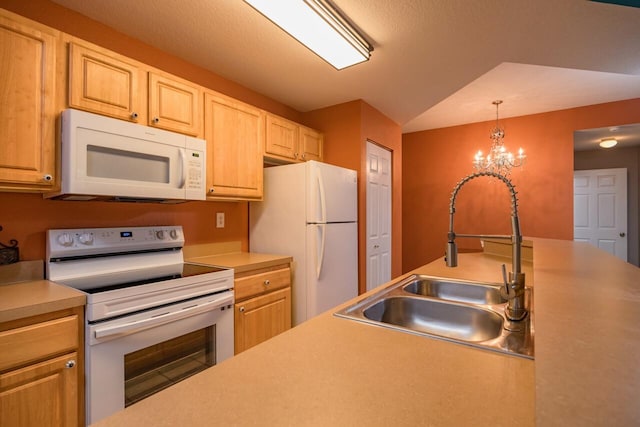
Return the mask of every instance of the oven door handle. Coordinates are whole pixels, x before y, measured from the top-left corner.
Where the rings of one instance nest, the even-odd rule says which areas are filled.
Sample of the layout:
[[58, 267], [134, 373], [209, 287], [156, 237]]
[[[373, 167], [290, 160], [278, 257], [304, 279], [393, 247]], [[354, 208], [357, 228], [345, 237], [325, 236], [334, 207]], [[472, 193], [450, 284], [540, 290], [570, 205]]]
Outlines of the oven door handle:
[[97, 328], [94, 331], [95, 338], [99, 339], [117, 335], [126, 334], [154, 327], [198, 314], [202, 312], [209, 311], [226, 306], [233, 303], [233, 295], [229, 294], [221, 298], [217, 298], [211, 301], [187, 307], [177, 311], [173, 311], [151, 317], [130, 322]]

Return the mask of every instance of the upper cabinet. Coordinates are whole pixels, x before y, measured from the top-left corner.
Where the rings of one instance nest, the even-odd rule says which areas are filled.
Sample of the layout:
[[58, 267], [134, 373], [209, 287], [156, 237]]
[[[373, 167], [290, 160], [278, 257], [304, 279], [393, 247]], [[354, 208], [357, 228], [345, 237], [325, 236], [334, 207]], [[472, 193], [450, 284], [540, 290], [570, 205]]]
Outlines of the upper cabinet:
[[207, 143], [207, 179], [208, 199], [237, 200], [261, 200], [263, 195], [263, 152], [265, 119], [263, 111], [252, 106], [214, 92], [205, 92], [205, 102], [204, 132]]
[[265, 157], [271, 157], [291, 161], [297, 161], [298, 157], [299, 133], [299, 128], [298, 124], [277, 116], [270, 114], [266, 114], [266, 121]]
[[274, 160], [277, 162], [301, 162], [309, 160], [322, 160], [323, 138], [322, 134], [312, 129], [275, 115], [267, 113], [266, 118], [266, 134], [264, 150], [265, 157], [269, 160]]
[[157, 72], [149, 72], [149, 124], [164, 129], [191, 135], [201, 135], [202, 93], [199, 87], [188, 82], [166, 74]]
[[95, 47], [91, 48], [75, 43], [69, 43], [69, 106], [75, 108], [141, 123], [146, 123], [146, 99], [145, 74], [135, 61], [109, 51]]
[[74, 41], [69, 44], [69, 106], [75, 108], [176, 132], [197, 136], [202, 134], [201, 118], [202, 106], [202, 92], [199, 86], [177, 77], [155, 70], [136, 61], [105, 49]]
[[323, 160], [323, 143], [324, 139], [323, 134], [313, 129], [304, 126], [300, 126], [300, 146], [299, 150], [301, 154], [301, 160], [304, 161], [312, 160], [321, 161]]
[[56, 118], [56, 64], [58, 51], [59, 32], [0, 9], [0, 50], [3, 58], [0, 71], [0, 190], [9, 191], [48, 191], [59, 183], [55, 160], [56, 152], [55, 122]]

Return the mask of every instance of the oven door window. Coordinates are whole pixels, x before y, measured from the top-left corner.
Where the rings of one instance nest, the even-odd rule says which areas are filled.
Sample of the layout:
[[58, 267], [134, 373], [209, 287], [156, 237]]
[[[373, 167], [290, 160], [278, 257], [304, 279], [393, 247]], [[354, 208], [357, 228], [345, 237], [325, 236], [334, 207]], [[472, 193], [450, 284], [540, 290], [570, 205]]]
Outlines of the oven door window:
[[215, 365], [215, 325], [208, 327], [125, 355], [125, 407], [129, 406], [188, 377]]

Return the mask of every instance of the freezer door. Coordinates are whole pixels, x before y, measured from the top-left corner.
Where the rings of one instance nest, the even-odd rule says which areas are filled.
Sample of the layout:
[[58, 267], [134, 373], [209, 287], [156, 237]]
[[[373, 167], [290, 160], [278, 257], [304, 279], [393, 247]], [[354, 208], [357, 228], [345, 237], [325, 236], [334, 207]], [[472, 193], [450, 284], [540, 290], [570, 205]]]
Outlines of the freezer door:
[[333, 308], [342, 303], [357, 296], [358, 282], [357, 249], [357, 223], [339, 223], [337, 224], [319, 224], [307, 226], [307, 319]]
[[314, 161], [308, 161], [306, 174], [307, 178], [307, 223], [317, 223], [348, 222], [357, 221], [357, 176], [356, 171]]

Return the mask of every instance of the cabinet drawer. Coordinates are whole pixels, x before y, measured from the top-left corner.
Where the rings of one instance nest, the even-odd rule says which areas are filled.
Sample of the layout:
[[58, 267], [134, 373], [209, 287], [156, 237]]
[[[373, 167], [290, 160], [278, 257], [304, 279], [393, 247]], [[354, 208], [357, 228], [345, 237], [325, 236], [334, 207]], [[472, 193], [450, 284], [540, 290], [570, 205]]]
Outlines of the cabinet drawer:
[[58, 354], [73, 351], [78, 348], [78, 317], [74, 315], [0, 332], [0, 371], [23, 365]]
[[235, 293], [235, 300], [239, 301], [243, 299], [289, 286], [291, 281], [291, 270], [288, 268], [281, 269], [235, 279], [234, 283]]

